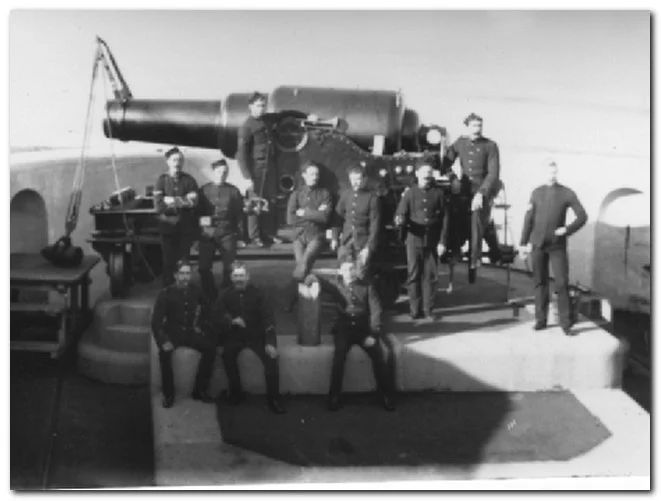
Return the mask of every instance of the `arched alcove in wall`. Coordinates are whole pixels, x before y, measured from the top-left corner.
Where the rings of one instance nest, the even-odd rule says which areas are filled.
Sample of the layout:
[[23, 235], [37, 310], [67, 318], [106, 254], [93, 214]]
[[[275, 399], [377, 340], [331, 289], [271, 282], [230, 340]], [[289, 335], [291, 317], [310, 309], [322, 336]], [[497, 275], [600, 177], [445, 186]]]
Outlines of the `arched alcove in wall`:
[[[46, 207], [43, 197], [37, 192], [31, 189], [25, 189], [18, 192], [12, 199], [10, 205], [10, 253], [39, 253], [48, 243], [48, 219]], [[11, 301], [45, 302], [49, 299], [46, 291], [11, 290]]]
[[595, 230], [593, 267], [594, 289], [600, 293], [610, 298], [616, 307], [626, 308], [631, 298], [649, 296], [649, 284], [645, 280], [644, 266], [650, 263], [650, 216], [649, 199], [639, 190], [627, 187], [614, 190], [606, 196], [601, 204]]
[[24, 189], [16, 194], [12, 199], [10, 205], [10, 253], [37, 253], [48, 244], [48, 222], [45, 202], [41, 195], [32, 189]]

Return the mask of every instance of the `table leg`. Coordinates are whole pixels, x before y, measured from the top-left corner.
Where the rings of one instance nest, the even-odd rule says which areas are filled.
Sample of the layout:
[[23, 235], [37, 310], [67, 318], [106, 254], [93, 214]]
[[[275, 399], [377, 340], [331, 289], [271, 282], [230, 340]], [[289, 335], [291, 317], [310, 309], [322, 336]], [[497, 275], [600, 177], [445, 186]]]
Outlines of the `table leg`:
[[74, 285], [70, 290], [70, 303], [69, 312], [71, 316], [71, 323], [70, 330], [73, 332], [77, 331], [81, 320], [79, 305], [80, 298], [79, 293], [79, 285]]
[[60, 325], [58, 332], [58, 339], [57, 344], [55, 348], [51, 353], [51, 358], [58, 358], [59, 356], [64, 350], [66, 346], [67, 335], [67, 331], [69, 327], [70, 323], [68, 318], [69, 316], [69, 294], [66, 292], [62, 293], [65, 303], [65, 308], [61, 314]]
[[81, 309], [86, 316], [88, 314], [89, 306], [89, 288], [90, 280], [89, 275], [86, 274], [83, 278], [81, 285]]

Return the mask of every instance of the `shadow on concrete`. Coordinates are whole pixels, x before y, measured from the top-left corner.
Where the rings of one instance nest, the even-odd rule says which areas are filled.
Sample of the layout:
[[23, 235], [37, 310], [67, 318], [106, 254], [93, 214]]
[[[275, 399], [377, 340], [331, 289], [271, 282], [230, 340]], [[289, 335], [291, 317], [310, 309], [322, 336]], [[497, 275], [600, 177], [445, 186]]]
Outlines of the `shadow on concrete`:
[[[469, 469], [482, 463], [568, 460], [592, 449], [610, 436], [610, 432], [570, 392], [507, 393], [493, 390], [483, 392], [457, 393], [416, 393], [399, 395], [397, 412], [387, 412], [381, 408], [375, 394], [345, 394], [345, 405], [337, 413], [326, 410], [326, 396], [289, 396], [284, 398], [288, 411], [286, 415], [274, 415], [266, 408], [264, 396], [253, 396], [236, 408], [219, 402], [217, 412], [222, 435], [226, 443], [296, 466], [317, 467], [451, 466]], [[445, 373], [460, 370], [449, 362], [437, 360]], [[456, 377], [470, 378], [466, 373]]]

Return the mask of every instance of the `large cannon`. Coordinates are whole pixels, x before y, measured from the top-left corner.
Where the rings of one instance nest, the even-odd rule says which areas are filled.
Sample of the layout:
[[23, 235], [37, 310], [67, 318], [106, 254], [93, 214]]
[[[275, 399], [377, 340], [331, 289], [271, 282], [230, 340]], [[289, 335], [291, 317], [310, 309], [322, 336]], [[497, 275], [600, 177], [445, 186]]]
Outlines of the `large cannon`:
[[[280, 86], [268, 94], [268, 108], [264, 118], [271, 132], [268, 172], [262, 196], [268, 201], [270, 217], [265, 223], [270, 234], [286, 232], [286, 205], [290, 194], [300, 183], [300, 166], [309, 159], [321, 167], [321, 182], [336, 198], [348, 185], [347, 169], [361, 163], [367, 174], [368, 186], [380, 195], [384, 226], [379, 255], [374, 257], [386, 302], [391, 302], [399, 292], [404, 275], [392, 272], [404, 269], [405, 252], [392, 224], [395, 209], [402, 190], [412, 182], [416, 166], [422, 163], [438, 164], [445, 140], [445, 130], [439, 127], [421, 127], [416, 112], [405, 107], [403, 94], [392, 91]], [[117, 140], [149, 142], [220, 150], [227, 158], [236, 156], [238, 129], [248, 116], [248, 93], [232, 93], [221, 101], [134, 99], [131, 94], [116, 87], [115, 99], [108, 102], [103, 126], [106, 137]], [[149, 196], [132, 198], [127, 202], [119, 195], [119, 203], [95, 207], [92, 212], [96, 219], [96, 231], [91, 242], [108, 262], [113, 295], [122, 294], [132, 279], [145, 274], [145, 263], [155, 273], [160, 272], [155, 212]], [[131, 250], [131, 245], [142, 242], [147, 248], [138, 253]]]

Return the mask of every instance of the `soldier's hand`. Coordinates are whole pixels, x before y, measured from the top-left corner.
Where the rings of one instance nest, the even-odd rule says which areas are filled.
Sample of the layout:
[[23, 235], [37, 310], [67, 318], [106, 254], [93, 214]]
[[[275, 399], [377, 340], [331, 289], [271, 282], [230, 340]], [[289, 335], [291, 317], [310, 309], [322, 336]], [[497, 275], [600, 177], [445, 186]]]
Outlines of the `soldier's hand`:
[[171, 196], [165, 196], [163, 199], [164, 203], [169, 206], [171, 206], [175, 204], [175, 198]]
[[363, 343], [365, 347], [371, 347], [375, 345], [376, 341], [376, 340], [373, 336], [369, 336], [365, 338], [364, 343]]
[[567, 232], [567, 228], [563, 226], [564, 227], [557, 228], [554, 232], [555, 235], [558, 236], [564, 236]]
[[213, 237], [214, 233], [214, 228], [210, 226], [206, 226], [202, 228], [202, 232], [204, 236], [209, 237]]
[[270, 358], [276, 358], [278, 354], [277, 351], [277, 349], [272, 345], [268, 344], [265, 346], [265, 350], [267, 354]]
[[529, 254], [530, 254], [532, 249], [532, 245], [529, 243], [527, 244], [519, 247], [519, 251], [523, 259], [526, 259]]
[[318, 209], [320, 211], [326, 211], [324, 210], [328, 209], [328, 205], [326, 204], [321, 204]]
[[241, 317], [237, 317], [232, 320], [232, 325], [236, 325], [242, 328], [245, 328], [246, 326], [245, 322]]
[[395, 225], [400, 226], [404, 224], [404, 217], [401, 215], [396, 215], [395, 218]]
[[439, 257], [443, 255], [444, 254], [446, 249], [444, 245], [439, 243], [437, 247], [437, 252]]
[[332, 251], [336, 251], [338, 247], [338, 242], [336, 239], [332, 239], [330, 242], [330, 247]]
[[478, 194], [475, 194], [472, 200], [471, 209], [473, 211], [479, 210], [482, 208], [483, 202], [483, 195], [480, 193], [476, 193]]
[[299, 208], [298, 210], [297, 208], [296, 214], [297, 216], [302, 217], [305, 213], [305, 209], [301, 208]]
[[369, 248], [365, 247], [359, 253], [359, 259], [364, 263], [366, 262], [369, 256]]
[[162, 347], [163, 351], [168, 352], [173, 351], [174, 349], [174, 347], [172, 343], [168, 341], [169, 342], [164, 343]]

